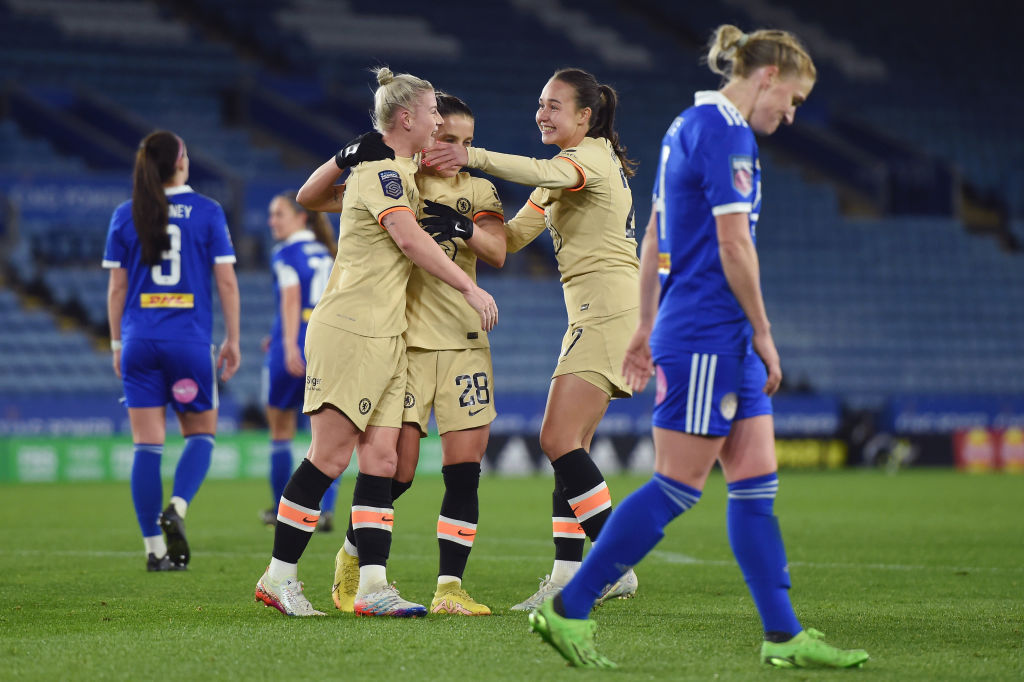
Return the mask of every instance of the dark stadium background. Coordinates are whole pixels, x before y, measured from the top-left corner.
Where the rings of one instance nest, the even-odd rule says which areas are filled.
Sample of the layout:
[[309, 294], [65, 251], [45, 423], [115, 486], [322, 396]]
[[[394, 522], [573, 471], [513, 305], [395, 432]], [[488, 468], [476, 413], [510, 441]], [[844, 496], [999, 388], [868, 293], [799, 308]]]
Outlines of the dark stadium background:
[[[1017, 86], [1024, 47], [1007, 32], [1019, 23], [1016, 2], [869, 1], [849, 5], [778, 0], [480, 1], [261, 0], [0, 0], [0, 481], [122, 477], [131, 456], [127, 420], [107, 349], [106, 274], [99, 266], [110, 212], [130, 194], [130, 170], [137, 141], [156, 127], [177, 131], [190, 146], [192, 187], [219, 200], [227, 211], [239, 259], [243, 314], [243, 368], [222, 390], [221, 432], [213, 476], [264, 475], [259, 344], [273, 316], [266, 206], [276, 191], [296, 187], [342, 143], [368, 128], [374, 64], [414, 73], [467, 100], [476, 113], [478, 146], [547, 157], [532, 120], [536, 98], [549, 73], [562, 66], [582, 66], [618, 89], [621, 138], [641, 166], [632, 184], [640, 226], [647, 222], [655, 162], [663, 130], [699, 89], [716, 88], [717, 80], [699, 61], [701, 49], [716, 24], [785, 28], [804, 38], [819, 68], [819, 83], [793, 126], [762, 142], [765, 202], [758, 235], [764, 290], [787, 380], [776, 403], [780, 458], [784, 464], [810, 466], [939, 464], [1023, 469], [1024, 463], [1024, 139], [1018, 127], [1024, 92]], [[492, 338], [498, 411], [487, 465], [512, 474], [541, 466], [536, 439], [546, 386], [566, 321], [549, 240], [544, 234], [499, 273], [481, 266], [481, 281], [500, 303], [501, 321]], [[604, 469], [650, 467], [649, 426], [651, 394], [613, 403], [593, 448]], [[515, 214], [529, 190], [498, 181], [507, 213]]]

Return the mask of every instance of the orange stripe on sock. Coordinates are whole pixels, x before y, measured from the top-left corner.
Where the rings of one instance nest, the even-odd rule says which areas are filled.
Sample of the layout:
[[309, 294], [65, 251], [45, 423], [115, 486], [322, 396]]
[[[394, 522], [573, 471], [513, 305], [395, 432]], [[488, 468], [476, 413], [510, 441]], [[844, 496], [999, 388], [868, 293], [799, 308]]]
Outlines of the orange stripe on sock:
[[380, 524], [393, 527], [394, 518], [393, 513], [385, 513], [370, 511], [359, 511], [353, 510], [351, 516], [353, 526], [357, 526], [361, 524]]
[[309, 514], [291, 507], [286, 502], [283, 498], [279, 504], [278, 515], [282, 516], [290, 520], [300, 524], [312, 530], [316, 528], [317, 523], [319, 519], [319, 514]]
[[579, 535], [584, 538], [585, 533], [581, 525], [577, 522], [553, 522], [552, 525], [553, 533], [565, 533]]
[[599, 507], [606, 504], [610, 504], [610, 492], [606, 485], [602, 488], [572, 507], [573, 512], [578, 518]]
[[437, 533], [440, 535], [446, 535], [457, 536], [468, 542], [472, 542], [475, 538], [476, 530], [466, 526], [462, 526], [445, 522], [439, 520], [437, 524]]

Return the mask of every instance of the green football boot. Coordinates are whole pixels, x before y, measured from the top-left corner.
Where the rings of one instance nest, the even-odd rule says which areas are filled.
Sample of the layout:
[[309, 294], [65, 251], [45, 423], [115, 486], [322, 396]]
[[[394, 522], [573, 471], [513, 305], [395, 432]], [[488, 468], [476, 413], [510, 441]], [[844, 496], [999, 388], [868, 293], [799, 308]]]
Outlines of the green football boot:
[[549, 644], [567, 661], [570, 666], [592, 668], [616, 668], [616, 664], [596, 651], [594, 640], [596, 623], [589, 619], [582, 620], [562, 617], [555, 612], [551, 598], [529, 614], [530, 628]]
[[861, 667], [869, 658], [868, 652], [860, 649], [844, 650], [825, 643], [823, 633], [813, 629], [805, 629], [786, 642], [778, 643], [763, 641], [761, 651], [761, 659], [763, 663], [782, 668], [838, 668]]

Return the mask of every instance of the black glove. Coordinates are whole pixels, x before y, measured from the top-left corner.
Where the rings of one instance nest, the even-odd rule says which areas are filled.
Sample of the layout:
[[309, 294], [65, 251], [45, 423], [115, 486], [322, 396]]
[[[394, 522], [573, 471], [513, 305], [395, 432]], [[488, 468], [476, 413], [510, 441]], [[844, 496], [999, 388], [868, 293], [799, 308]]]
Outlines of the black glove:
[[426, 218], [420, 221], [425, 230], [431, 234], [435, 241], [440, 242], [448, 241], [457, 237], [467, 240], [473, 236], [474, 224], [471, 218], [463, 215], [449, 206], [429, 200], [425, 200], [424, 212], [431, 217]]
[[395, 158], [394, 151], [384, 143], [381, 134], [375, 131], [370, 131], [350, 141], [339, 151], [335, 155], [334, 160], [339, 169], [344, 170], [363, 162], [370, 161], [375, 161]]

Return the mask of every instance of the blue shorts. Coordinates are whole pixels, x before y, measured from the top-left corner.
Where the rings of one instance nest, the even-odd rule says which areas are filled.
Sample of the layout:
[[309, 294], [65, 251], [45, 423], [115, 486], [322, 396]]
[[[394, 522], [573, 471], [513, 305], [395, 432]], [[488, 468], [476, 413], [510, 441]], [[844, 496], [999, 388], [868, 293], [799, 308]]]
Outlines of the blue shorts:
[[668, 357], [660, 357], [656, 365], [657, 390], [651, 424], [658, 427], [698, 435], [725, 436], [729, 434], [733, 421], [772, 413], [771, 399], [762, 392], [768, 375], [763, 363], [756, 354], [738, 355], [681, 352]]
[[284, 410], [301, 410], [303, 405], [305, 386], [305, 377], [296, 377], [290, 374], [285, 367], [283, 350], [272, 346], [267, 353], [262, 373], [261, 383], [262, 395], [265, 405]]
[[201, 412], [217, 408], [219, 403], [216, 376], [215, 346], [207, 343], [138, 339], [126, 339], [124, 343], [121, 356], [121, 370], [127, 408], [163, 407], [169, 403], [178, 412]]

